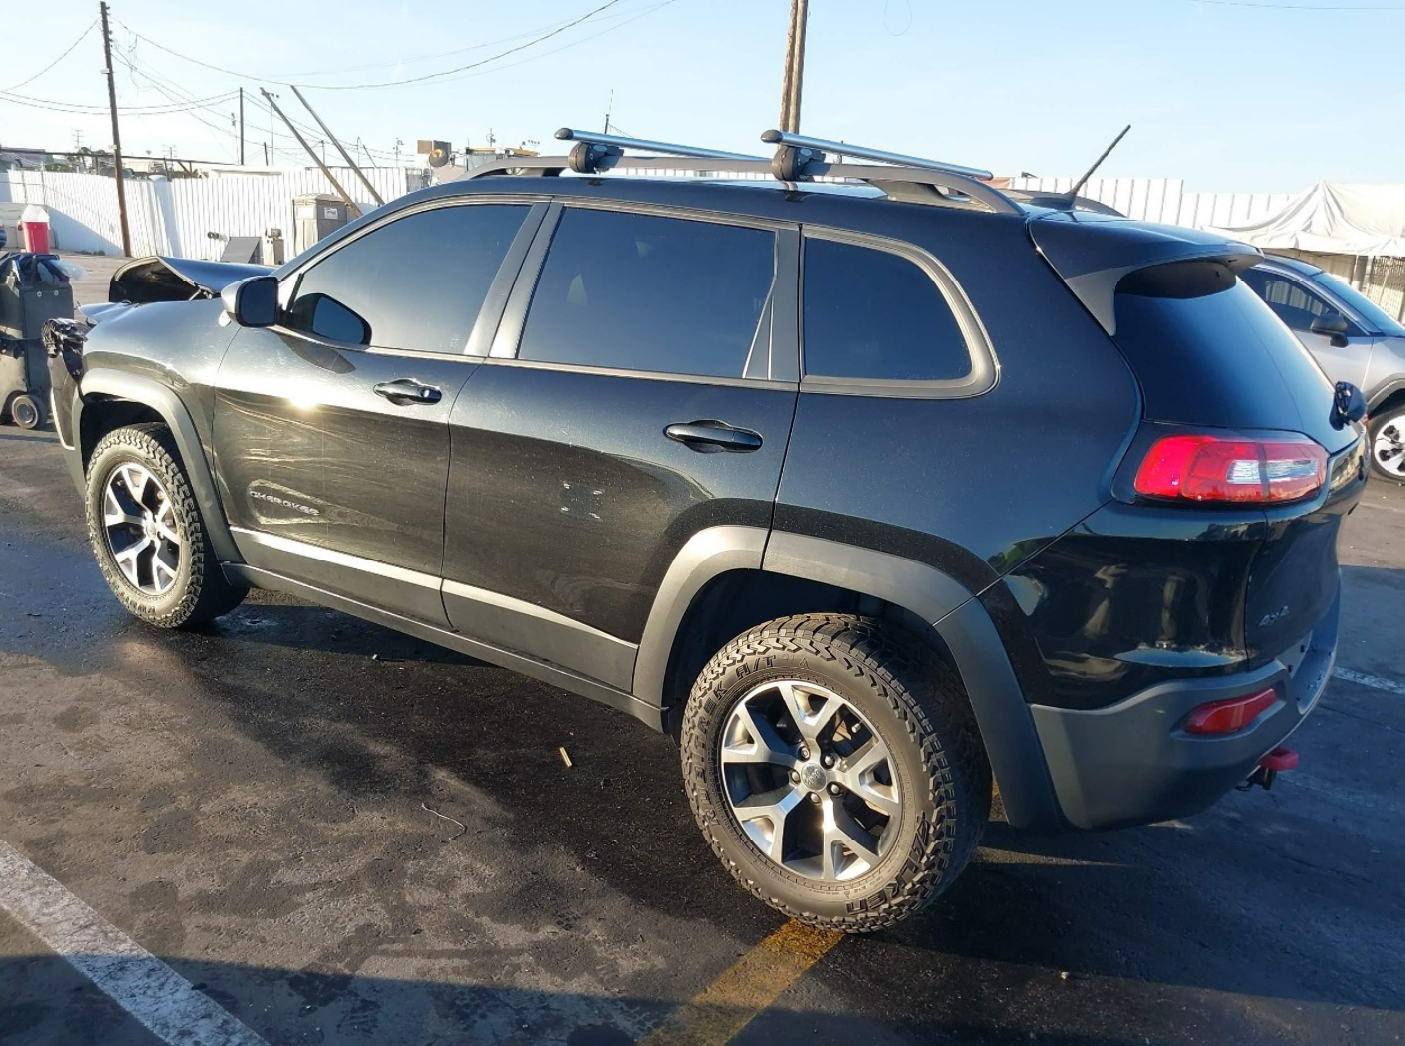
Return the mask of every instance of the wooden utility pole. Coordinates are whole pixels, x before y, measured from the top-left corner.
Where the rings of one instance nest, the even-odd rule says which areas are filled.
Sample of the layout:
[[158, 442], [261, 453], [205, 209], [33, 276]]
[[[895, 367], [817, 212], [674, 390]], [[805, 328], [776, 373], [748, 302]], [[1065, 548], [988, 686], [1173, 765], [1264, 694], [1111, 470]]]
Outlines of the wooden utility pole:
[[357, 204], [337, 180], [330, 170], [305, 139], [294, 124], [284, 115], [275, 102], [272, 94], [264, 88], [259, 88], [273, 112], [285, 123], [292, 135], [318, 166], [341, 198], [347, 205], [352, 217], [360, 217], [362, 212]]
[[337, 137], [331, 132], [315, 110], [311, 106], [295, 85], [289, 85], [296, 96], [312, 116], [318, 125], [332, 142], [343, 159], [362, 182], [378, 206], [384, 205], [384, 200], [374, 186], [347, 152]]
[[120, 140], [120, 134], [111, 49], [111, 39], [108, 16], [108, 6], [105, 0], [100, 5], [101, 27], [104, 51], [104, 70], [107, 81], [113, 142], [114, 170], [117, 194], [120, 231], [124, 256], [128, 257], [132, 255], [123, 170], [123, 158]]
[[242, 167], [245, 163], [245, 127], [244, 104], [244, 90], [241, 85], [239, 89], [239, 162]]
[[808, 0], [792, 0], [791, 18], [789, 28], [783, 81], [780, 126], [781, 131], [799, 133], [805, 50], [806, 26], [808, 18]]

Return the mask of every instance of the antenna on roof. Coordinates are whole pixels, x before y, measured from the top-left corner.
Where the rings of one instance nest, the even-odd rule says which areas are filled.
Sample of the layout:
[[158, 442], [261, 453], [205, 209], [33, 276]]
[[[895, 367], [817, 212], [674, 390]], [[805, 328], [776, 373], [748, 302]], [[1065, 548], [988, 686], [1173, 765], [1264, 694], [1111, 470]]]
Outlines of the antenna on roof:
[[1071, 204], [1077, 197], [1079, 192], [1103, 163], [1131, 128], [1130, 123], [1117, 135], [1094, 163], [1065, 195]]

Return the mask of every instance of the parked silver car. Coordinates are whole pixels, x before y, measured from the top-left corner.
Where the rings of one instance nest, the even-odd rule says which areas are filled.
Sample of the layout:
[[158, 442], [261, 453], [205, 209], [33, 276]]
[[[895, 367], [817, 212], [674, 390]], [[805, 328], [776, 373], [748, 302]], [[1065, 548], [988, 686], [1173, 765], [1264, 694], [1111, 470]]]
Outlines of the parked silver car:
[[1376, 474], [1405, 484], [1405, 326], [1342, 280], [1307, 262], [1272, 255], [1240, 276], [1258, 294], [1308, 348], [1332, 380], [1352, 382], [1366, 395], [1370, 419], [1371, 461]]

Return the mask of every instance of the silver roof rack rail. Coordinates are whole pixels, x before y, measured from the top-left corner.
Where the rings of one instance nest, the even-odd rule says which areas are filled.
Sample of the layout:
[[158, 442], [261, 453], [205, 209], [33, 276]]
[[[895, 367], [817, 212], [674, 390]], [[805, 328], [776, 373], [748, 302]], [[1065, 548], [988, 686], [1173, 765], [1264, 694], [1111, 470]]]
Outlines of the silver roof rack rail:
[[[990, 172], [769, 130], [761, 139], [778, 146], [773, 159], [712, 149], [561, 128], [555, 138], [574, 144], [568, 156], [510, 156], [466, 172], [464, 179], [501, 175], [557, 176], [568, 170], [587, 176], [613, 170], [670, 173], [679, 169], [772, 176], [789, 184], [824, 177], [870, 184], [893, 199], [917, 203], [964, 205], [975, 202], [997, 213], [1023, 213], [1020, 205], [982, 180], [990, 177]], [[826, 162], [826, 152], [880, 161], [886, 166]], [[706, 165], [682, 164], [679, 159], [717, 161]], [[624, 156], [626, 148], [653, 155]]]
[[668, 143], [579, 130], [563, 127], [554, 132], [557, 140], [577, 142], [569, 156], [571, 169], [579, 173], [595, 173], [613, 166], [623, 154], [623, 150], [631, 149], [660, 156], [670, 156], [740, 162], [764, 162], [764, 157], [699, 147]]
[[[778, 146], [776, 160], [778, 164], [798, 165], [799, 169], [787, 173], [803, 177], [805, 164], [824, 161], [826, 153], [898, 166], [929, 170], [953, 175], [966, 179], [987, 181], [993, 177], [990, 171], [829, 140], [814, 138], [772, 129], [761, 134], [761, 141]], [[787, 181], [795, 181], [797, 177], [783, 176], [783, 172], [777, 172], [777, 177]]]

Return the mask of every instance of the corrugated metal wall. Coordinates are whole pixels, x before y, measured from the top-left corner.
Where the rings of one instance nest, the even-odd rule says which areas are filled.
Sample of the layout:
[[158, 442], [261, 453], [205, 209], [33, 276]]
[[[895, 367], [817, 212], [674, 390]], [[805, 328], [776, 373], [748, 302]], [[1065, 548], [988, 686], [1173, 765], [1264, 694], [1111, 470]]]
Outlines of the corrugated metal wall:
[[[1265, 218], [1286, 206], [1295, 194], [1241, 193], [1186, 193], [1182, 181], [1174, 179], [1092, 179], [1079, 194], [1104, 203], [1130, 218], [1196, 228], [1226, 227], [1244, 224]], [[1072, 188], [1075, 178], [1016, 178], [1010, 180], [1010, 188], [1048, 192], [1065, 192]]]
[[[173, 180], [169, 183], [175, 241], [167, 233], [167, 224], [158, 208], [155, 182], [134, 179], [125, 182], [133, 255], [168, 254], [211, 260], [221, 257], [225, 237], [262, 235], [270, 227], [280, 228], [290, 249], [293, 235], [293, 199], [299, 195], [333, 191], [319, 170], [260, 175], [223, 175], [207, 178]], [[115, 184], [111, 178], [89, 174], [13, 171], [0, 173], [0, 201], [41, 204], [49, 211], [55, 248], [61, 251], [121, 255]], [[365, 171], [385, 201], [397, 198], [422, 184], [418, 173], [391, 167]], [[376, 204], [349, 169], [332, 168], [334, 175], [366, 211]]]

